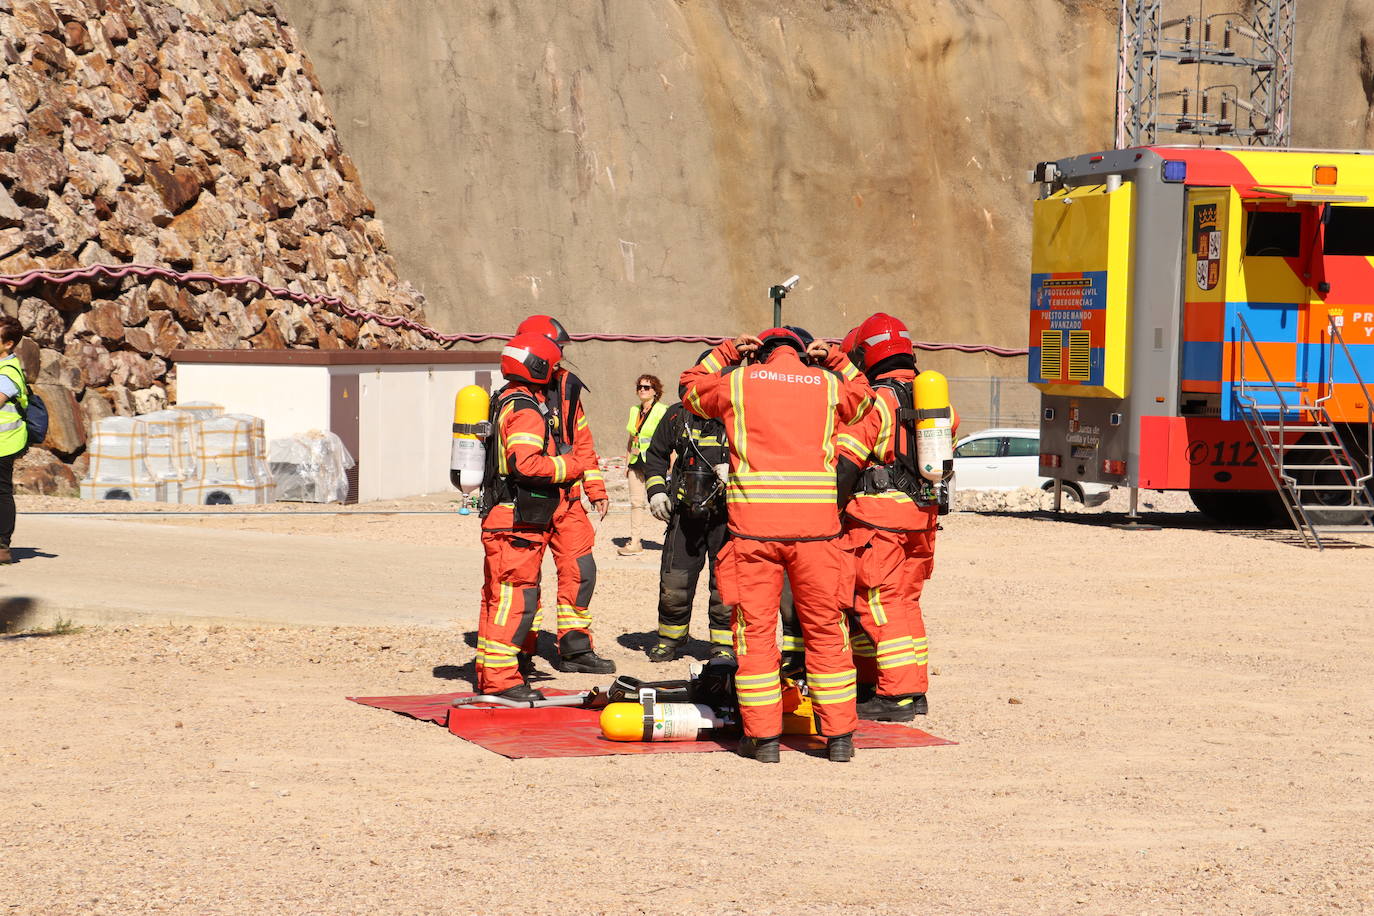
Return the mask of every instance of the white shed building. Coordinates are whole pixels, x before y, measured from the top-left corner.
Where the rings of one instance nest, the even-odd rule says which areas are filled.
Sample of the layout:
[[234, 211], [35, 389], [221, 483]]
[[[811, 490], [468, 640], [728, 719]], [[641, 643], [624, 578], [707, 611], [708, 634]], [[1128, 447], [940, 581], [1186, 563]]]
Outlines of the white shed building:
[[454, 396], [464, 385], [477, 384], [489, 389], [501, 383], [498, 351], [455, 352], [438, 350], [294, 350], [175, 350], [170, 357], [176, 368], [177, 403], [206, 401], [221, 405], [229, 412], [249, 414], [263, 418], [267, 440], [319, 429], [337, 434], [357, 463], [350, 473], [350, 503], [448, 491]]

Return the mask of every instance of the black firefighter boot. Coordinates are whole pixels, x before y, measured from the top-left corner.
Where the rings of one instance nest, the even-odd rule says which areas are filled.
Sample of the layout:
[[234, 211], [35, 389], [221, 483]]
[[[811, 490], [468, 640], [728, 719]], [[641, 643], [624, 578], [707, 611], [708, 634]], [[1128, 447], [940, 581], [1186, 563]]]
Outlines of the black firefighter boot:
[[849, 762], [853, 757], [855, 752], [852, 733], [845, 735], [830, 737], [827, 743], [827, 757], [830, 762]]
[[611, 674], [616, 672], [615, 662], [599, 656], [593, 650], [589, 635], [581, 631], [575, 631], [569, 633], [559, 641], [559, 657], [555, 664], [557, 670], [567, 673]]
[[913, 720], [915, 716], [927, 714], [928, 704], [924, 694], [917, 694], [898, 696], [888, 696], [876, 694], [869, 699], [858, 704], [856, 710], [859, 718], [870, 721], [899, 722], [908, 722]]
[[740, 756], [755, 760], [762, 763], [780, 763], [780, 735], [769, 738], [756, 738], [744, 736], [739, 743], [737, 751]]
[[537, 673], [535, 665], [535, 661], [532, 653], [521, 651], [517, 653], [517, 663], [519, 672], [527, 683], [530, 678]]
[[526, 682], [495, 694], [500, 697], [520, 702], [528, 702], [541, 701], [545, 699], [544, 693], [531, 687]]
[[671, 662], [678, 658], [680, 649], [677, 641], [660, 637], [655, 644], [646, 650], [646, 656], [651, 662], [660, 663]]

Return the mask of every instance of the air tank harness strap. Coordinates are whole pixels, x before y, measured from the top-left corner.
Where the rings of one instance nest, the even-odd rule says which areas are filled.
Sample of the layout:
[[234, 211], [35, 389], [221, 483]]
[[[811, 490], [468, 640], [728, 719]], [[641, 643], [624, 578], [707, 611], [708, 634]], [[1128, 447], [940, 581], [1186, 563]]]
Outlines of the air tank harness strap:
[[913, 480], [910, 474], [899, 464], [869, 466], [862, 472], [860, 491], [867, 495], [875, 495], [894, 490], [900, 491], [918, 502], [925, 504], [926, 498], [919, 481]]
[[656, 689], [648, 687], [641, 687], [638, 697], [642, 710], [642, 741], [648, 742], [653, 740], [655, 713]]
[[484, 438], [490, 435], [493, 428], [491, 422], [486, 420], [475, 423], [452, 423], [452, 432], [456, 435], [472, 435]]
[[900, 408], [898, 412], [898, 419], [902, 421], [911, 421], [918, 422], [929, 419], [952, 419], [952, 408], [948, 407], [919, 409], [913, 408]]

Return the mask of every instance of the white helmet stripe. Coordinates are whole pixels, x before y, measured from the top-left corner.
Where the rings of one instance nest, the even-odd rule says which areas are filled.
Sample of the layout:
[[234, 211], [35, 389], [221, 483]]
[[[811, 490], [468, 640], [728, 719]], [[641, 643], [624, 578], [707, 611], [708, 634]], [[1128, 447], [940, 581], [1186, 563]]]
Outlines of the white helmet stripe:
[[[886, 330], [876, 335], [864, 339], [863, 343], [867, 346], [874, 346], [894, 336], [894, 332], [890, 330]], [[897, 331], [895, 335], [911, 341], [911, 334], [907, 331]]]
[[523, 364], [530, 355], [529, 348], [519, 348], [507, 345], [503, 348], [502, 357], [509, 357]]

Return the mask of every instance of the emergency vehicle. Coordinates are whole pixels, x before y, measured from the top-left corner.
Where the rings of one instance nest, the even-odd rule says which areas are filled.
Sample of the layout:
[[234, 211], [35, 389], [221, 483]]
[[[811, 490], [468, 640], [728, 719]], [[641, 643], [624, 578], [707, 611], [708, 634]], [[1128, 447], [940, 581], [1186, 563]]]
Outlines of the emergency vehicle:
[[1042, 392], [1040, 474], [1058, 480], [1188, 492], [1201, 512], [1224, 524], [1290, 521], [1310, 545], [1342, 529], [1374, 530], [1370, 459], [1374, 444], [1374, 153], [1163, 146], [1109, 151], [1038, 163], [1032, 175], [1040, 190], [1034, 206], [1028, 380]]

